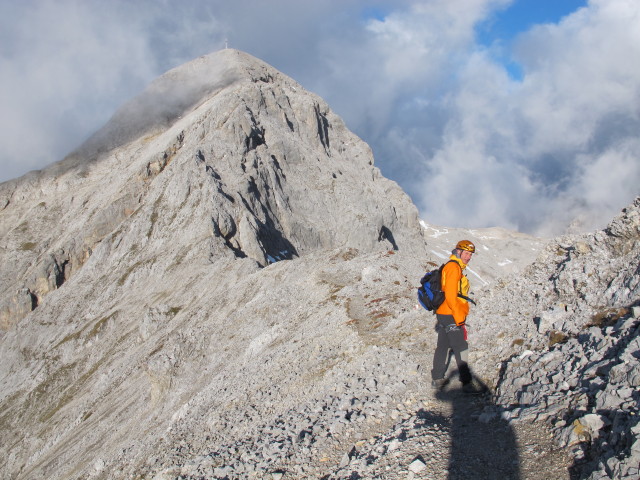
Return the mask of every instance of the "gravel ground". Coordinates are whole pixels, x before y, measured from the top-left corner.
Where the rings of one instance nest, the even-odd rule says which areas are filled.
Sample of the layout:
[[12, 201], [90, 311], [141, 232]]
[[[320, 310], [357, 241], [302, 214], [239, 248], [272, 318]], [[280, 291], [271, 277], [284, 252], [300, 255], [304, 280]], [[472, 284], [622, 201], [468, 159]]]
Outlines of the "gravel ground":
[[554, 446], [550, 432], [542, 425], [523, 423], [508, 423], [496, 415], [489, 395], [471, 396], [463, 394], [456, 385], [434, 395], [430, 392], [425, 398], [405, 407], [404, 419], [392, 427], [387, 433], [356, 444], [352, 452], [349, 464], [321, 478], [330, 479], [378, 479], [395, 480], [428, 479], [438, 480], [469, 479], [531, 480], [570, 479], [569, 468], [573, 462], [566, 453]]
[[[290, 463], [270, 474], [254, 472], [255, 478], [290, 480], [294, 479], [351, 480], [363, 479], [406, 480], [418, 479], [443, 480], [463, 479], [538, 480], [569, 480], [573, 460], [563, 451], [553, 444], [552, 436], [543, 423], [506, 422], [500, 416], [489, 394], [471, 395], [462, 393], [456, 381], [441, 392], [424, 389], [421, 395], [413, 395], [407, 390], [407, 396], [391, 408], [392, 414], [380, 419], [368, 420], [353, 433], [325, 439], [314, 444], [305, 460], [295, 455]], [[417, 378], [417, 383], [425, 380]]]

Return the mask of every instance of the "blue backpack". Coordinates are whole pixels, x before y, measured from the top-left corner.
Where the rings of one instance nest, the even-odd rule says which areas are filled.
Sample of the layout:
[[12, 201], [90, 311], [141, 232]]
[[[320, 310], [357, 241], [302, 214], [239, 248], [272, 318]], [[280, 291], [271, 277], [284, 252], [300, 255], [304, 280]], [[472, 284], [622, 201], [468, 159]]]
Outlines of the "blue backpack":
[[417, 295], [419, 303], [428, 311], [433, 311], [434, 313], [443, 302], [445, 297], [441, 287], [442, 270], [445, 264], [443, 264], [437, 269], [427, 272], [420, 281], [421, 286], [418, 289]]

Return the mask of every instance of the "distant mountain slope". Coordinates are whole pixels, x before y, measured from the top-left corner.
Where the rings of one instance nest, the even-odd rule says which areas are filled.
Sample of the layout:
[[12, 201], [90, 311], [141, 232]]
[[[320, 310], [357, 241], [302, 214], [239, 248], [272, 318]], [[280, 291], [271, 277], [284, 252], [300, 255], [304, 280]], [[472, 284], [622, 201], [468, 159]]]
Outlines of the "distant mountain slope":
[[423, 230], [428, 246], [429, 254], [433, 256], [438, 264], [449, 258], [452, 249], [460, 239], [466, 238], [474, 242], [478, 247], [477, 252], [467, 269], [467, 273], [474, 288], [480, 288], [493, 284], [497, 279], [519, 271], [534, 261], [549, 240], [499, 228], [467, 229], [437, 226], [422, 222]]

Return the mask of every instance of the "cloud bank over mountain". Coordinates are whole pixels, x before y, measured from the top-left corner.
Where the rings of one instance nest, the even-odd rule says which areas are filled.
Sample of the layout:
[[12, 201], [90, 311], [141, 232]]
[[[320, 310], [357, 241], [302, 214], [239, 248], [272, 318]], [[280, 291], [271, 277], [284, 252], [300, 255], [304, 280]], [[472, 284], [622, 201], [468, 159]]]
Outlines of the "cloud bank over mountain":
[[[251, 2], [195, 1], [85, 2], [66, 0], [55, 2], [0, 4], [0, 71], [4, 87], [0, 92], [0, 178], [1, 182], [61, 159], [104, 124], [115, 111], [161, 73], [192, 58], [229, 46], [248, 52], [275, 66], [327, 100], [352, 130], [370, 144], [383, 174], [395, 180], [409, 193], [427, 222], [441, 225], [475, 227], [497, 225], [543, 235], [561, 232], [577, 218], [584, 229], [600, 227], [637, 195], [640, 176], [640, 68], [634, 60], [640, 53], [640, 4], [623, 0], [592, 0], [572, 12], [562, 13], [553, 23], [540, 23], [506, 36], [490, 36], [501, 17], [524, 2], [504, 0], [361, 1], [349, 0], [304, 3], [293, 0], [276, 0], [267, 4]], [[540, 10], [551, 9], [552, 3], [535, 3]]]

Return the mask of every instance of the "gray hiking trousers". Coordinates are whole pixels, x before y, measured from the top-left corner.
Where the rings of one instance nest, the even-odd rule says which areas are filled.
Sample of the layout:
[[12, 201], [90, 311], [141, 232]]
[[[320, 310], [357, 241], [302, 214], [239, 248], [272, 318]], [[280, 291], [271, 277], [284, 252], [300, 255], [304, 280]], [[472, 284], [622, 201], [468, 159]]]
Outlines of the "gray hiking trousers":
[[449, 350], [452, 350], [455, 358], [459, 373], [460, 381], [464, 384], [469, 384], [472, 380], [470, 369], [468, 365], [468, 344], [464, 337], [464, 333], [461, 327], [457, 327], [453, 315], [446, 315], [436, 314], [437, 322], [436, 328], [438, 335], [436, 348], [433, 359], [432, 379], [436, 380], [444, 378], [448, 366], [447, 361], [449, 354]]

